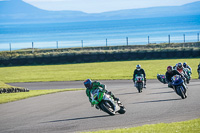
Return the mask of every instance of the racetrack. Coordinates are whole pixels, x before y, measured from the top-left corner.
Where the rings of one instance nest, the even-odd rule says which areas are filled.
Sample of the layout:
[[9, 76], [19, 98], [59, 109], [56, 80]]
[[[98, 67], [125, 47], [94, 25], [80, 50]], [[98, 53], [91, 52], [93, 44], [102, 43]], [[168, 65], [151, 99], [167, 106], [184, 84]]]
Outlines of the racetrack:
[[[146, 90], [145, 88], [141, 94], [138, 93], [131, 80], [110, 80], [108, 81], [100, 81], [107, 85], [107, 89], [112, 91], [120, 99], [127, 109], [126, 113], [122, 115], [118, 114], [114, 116], [110, 116], [103, 112], [91, 107], [84, 90], [78, 91], [63, 92], [35, 97], [4, 104], [0, 104], [0, 133], [7, 133], [11, 132], [20, 133], [24, 132], [25, 133], [31, 132], [32, 133], [38, 132], [57, 133], [63, 133], [98, 130], [103, 129], [109, 129], [138, 126], [146, 124], [152, 124], [164, 122], [172, 122], [188, 120], [198, 118], [200, 117], [200, 80], [192, 80], [188, 87], [188, 98], [183, 100], [170, 88], [156, 80], [148, 80]], [[13, 83], [12, 85], [29, 88], [30, 90], [39, 89], [51, 89], [74, 88], [83, 88], [83, 81], [73, 81], [69, 82], [53, 82], [31, 83]]]

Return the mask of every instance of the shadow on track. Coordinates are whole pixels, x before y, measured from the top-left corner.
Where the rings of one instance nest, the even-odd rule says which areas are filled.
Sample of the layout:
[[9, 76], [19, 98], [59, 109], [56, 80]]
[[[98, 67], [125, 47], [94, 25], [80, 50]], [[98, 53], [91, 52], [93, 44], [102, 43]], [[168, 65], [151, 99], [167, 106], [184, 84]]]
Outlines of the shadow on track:
[[[167, 86], [163, 87], [164, 86], [160, 87], [154, 88], [156, 87], [152, 88], [153, 90], [156, 89], [160, 90], [163, 89], [169, 89]], [[148, 88], [147, 87], [147, 89], [148, 89]]]
[[191, 84], [187, 84], [188, 87], [193, 86], [199, 86], [200, 84], [193, 84], [189, 83]]
[[134, 94], [138, 94], [138, 92], [130, 92], [132, 93], [127, 93], [115, 94], [118, 95], [125, 95]]
[[90, 119], [99, 118], [104, 117], [108, 117], [111, 115], [104, 115], [100, 116], [97, 116], [85, 117], [73, 118], [69, 119], [57, 120], [45, 122], [41, 122], [44, 123], [49, 123], [58, 122], [71, 121], [79, 120]]
[[170, 101], [181, 100], [183, 99], [180, 98], [176, 99], [170, 99], [162, 100], [148, 101], [141, 102], [131, 103], [134, 104], [147, 103], [151, 103], [154, 102], [152, 103], [156, 102], [154, 103], [159, 102], [165, 102]]
[[156, 94], [160, 94], [171, 93], [175, 93], [175, 91], [170, 91], [166, 92], [164, 92], [152, 93], [146, 95]]

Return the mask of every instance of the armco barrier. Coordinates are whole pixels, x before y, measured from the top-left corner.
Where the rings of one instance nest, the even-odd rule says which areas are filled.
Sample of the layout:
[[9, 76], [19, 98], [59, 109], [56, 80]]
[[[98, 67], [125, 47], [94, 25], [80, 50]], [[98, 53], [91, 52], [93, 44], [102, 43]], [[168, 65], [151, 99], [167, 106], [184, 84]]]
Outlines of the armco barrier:
[[66, 54], [58, 56], [51, 55], [47, 56], [37, 57], [22, 57], [6, 59], [2, 60], [1, 58], [0, 62], [0, 65], [3, 66], [12, 66], [27, 65], [31, 65], [50, 64], [56, 64], [75, 63], [83, 63], [92, 62], [109, 61], [113, 61], [132, 60], [153, 59], [160, 59], [179, 58], [193, 58], [200, 57], [200, 49], [196, 50], [192, 50], [172, 51], [135, 51], [119, 52], [107, 53], [109, 52], [101, 53], [93, 53], [73, 54], [75, 53]]

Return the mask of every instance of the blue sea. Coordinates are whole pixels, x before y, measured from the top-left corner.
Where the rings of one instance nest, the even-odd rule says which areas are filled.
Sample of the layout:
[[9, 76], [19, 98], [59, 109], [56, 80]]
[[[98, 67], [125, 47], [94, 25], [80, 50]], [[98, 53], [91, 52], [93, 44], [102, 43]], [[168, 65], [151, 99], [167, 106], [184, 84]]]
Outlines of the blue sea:
[[79, 47], [83, 47], [92, 46], [106, 46], [106, 38], [108, 46], [121, 45], [127, 45], [127, 36], [128, 38], [128, 45], [144, 45], [148, 43], [148, 35], [149, 37], [149, 43], [163, 43], [168, 42], [168, 35], [170, 35], [170, 42], [184, 42], [184, 34], [185, 36], [185, 42], [194, 42], [198, 41], [198, 33], [200, 33], [200, 15], [197, 16], [181, 16], [177, 17], [155, 18], [132, 19], [126, 20], [121, 20], [99, 21], [78, 22], [62, 23], [51, 23], [29, 24], [0, 24], [0, 51], [6, 51], [10, 49], [10, 43], [12, 50], [27, 48], [32, 48], [32, 41], [35, 48], [57, 48], [57, 43], [59, 48]]

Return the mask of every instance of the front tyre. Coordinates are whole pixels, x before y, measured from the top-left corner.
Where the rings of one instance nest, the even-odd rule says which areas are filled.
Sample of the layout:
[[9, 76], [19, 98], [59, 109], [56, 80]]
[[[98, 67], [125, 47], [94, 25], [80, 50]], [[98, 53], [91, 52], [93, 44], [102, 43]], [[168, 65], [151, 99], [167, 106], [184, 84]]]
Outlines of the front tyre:
[[117, 104], [120, 106], [120, 110], [117, 112], [120, 114], [124, 114], [126, 111], [125, 107], [120, 103], [121, 104]]
[[144, 83], [137, 83], [136, 86], [138, 90], [139, 94], [140, 93], [142, 92], [143, 84]]
[[108, 101], [102, 101], [100, 104], [101, 109], [105, 112], [111, 115], [115, 115], [114, 104], [113, 106], [112, 102]]
[[177, 89], [177, 92], [179, 96], [181, 96], [182, 99], [185, 99], [187, 96], [184, 94], [186, 93], [183, 89], [183, 87], [179, 86], [175, 89]]

